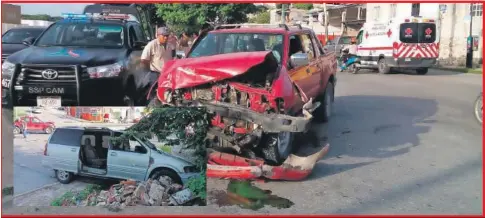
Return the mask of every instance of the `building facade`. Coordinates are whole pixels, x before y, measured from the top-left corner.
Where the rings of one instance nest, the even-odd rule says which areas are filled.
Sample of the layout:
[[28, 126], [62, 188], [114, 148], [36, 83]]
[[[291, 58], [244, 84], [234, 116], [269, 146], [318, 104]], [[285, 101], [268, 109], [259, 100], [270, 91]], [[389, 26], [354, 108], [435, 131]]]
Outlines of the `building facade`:
[[467, 45], [467, 38], [470, 34], [470, 22], [472, 22], [472, 34], [475, 40], [474, 64], [478, 65], [482, 63], [483, 39], [482, 33], [483, 23], [483, 3], [460, 3], [456, 4], [422, 3], [367, 3], [367, 22], [386, 22], [393, 18], [402, 18], [412, 16], [418, 16], [430, 18], [436, 20], [439, 33], [440, 43], [439, 64], [444, 65], [464, 66], [466, 61]]

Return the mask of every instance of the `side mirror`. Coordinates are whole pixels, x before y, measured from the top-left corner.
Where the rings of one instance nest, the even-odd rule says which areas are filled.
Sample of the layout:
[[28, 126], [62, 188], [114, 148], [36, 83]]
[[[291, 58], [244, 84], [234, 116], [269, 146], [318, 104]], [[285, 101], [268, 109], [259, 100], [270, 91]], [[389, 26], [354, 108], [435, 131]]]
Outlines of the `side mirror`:
[[135, 50], [143, 50], [144, 48], [147, 44], [146, 42], [139, 41], [135, 41], [137, 42], [134, 42], [133, 47]]
[[22, 41], [23, 44], [27, 46], [31, 46], [35, 41], [35, 37], [29, 37], [25, 39]]
[[293, 66], [295, 67], [304, 66], [309, 64], [309, 61], [308, 54], [304, 53], [294, 53], [290, 58], [290, 60]]

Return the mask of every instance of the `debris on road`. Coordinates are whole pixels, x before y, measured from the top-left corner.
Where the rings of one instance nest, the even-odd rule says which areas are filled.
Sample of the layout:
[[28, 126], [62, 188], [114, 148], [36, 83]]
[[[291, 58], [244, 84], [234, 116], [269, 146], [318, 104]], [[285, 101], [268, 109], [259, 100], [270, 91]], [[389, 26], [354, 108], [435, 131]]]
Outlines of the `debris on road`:
[[89, 206], [93, 201], [95, 206], [104, 206], [113, 211], [117, 211], [126, 206], [189, 206], [195, 204], [197, 198], [190, 189], [186, 188], [179, 184], [172, 182], [170, 178], [166, 176], [162, 176], [157, 180], [150, 179], [147, 181], [141, 182], [137, 182], [130, 180], [121, 182], [112, 186], [107, 190], [102, 191], [96, 196], [98, 197], [88, 199], [88, 204]]
[[249, 181], [245, 181], [231, 180], [228, 185], [227, 191], [217, 191], [217, 193], [211, 193], [212, 199], [211, 198], [212, 203], [222, 206], [237, 205], [243, 208], [248, 209], [257, 210], [262, 208], [266, 205], [274, 207], [280, 209], [284, 208], [288, 208], [294, 205], [292, 201], [275, 195], [269, 190], [264, 190], [257, 187]]
[[238, 179], [257, 179], [263, 177], [274, 180], [290, 180], [292, 181], [305, 179], [309, 175], [310, 175], [317, 161], [327, 154], [330, 146], [327, 144], [318, 152], [306, 157], [302, 157], [291, 154], [283, 164], [279, 166], [272, 166], [268, 165], [262, 160], [245, 158], [235, 155], [214, 151], [209, 154], [209, 163], [207, 166], [207, 177]]

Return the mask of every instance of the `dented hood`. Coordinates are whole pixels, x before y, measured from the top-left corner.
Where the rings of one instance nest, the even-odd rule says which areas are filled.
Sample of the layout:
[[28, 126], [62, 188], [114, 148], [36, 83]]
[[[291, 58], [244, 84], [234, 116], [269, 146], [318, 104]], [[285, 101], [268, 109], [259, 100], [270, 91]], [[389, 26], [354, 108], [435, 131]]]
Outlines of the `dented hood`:
[[244, 74], [253, 67], [262, 63], [266, 60], [274, 58], [271, 51], [262, 51], [260, 52], [245, 52], [224, 54], [202, 57], [181, 59], [170, 61], [165, 64], [158, 81], [159, 87], [163, 88], [176, 89], [191, 87], [222, 80]]

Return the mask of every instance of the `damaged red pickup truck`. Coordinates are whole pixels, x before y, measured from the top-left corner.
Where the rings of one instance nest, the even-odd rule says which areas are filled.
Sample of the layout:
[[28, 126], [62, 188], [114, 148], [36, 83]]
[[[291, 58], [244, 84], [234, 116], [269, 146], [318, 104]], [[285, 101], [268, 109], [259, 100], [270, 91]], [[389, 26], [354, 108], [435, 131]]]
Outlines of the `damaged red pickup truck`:
[[218, 115], [212, 120], [213, 128], [210, 132], [215, 149], [227, 151], [249, 158], [262, 158], [267, 164], [278, 165], [287, 160], [297, 144], [292, 143], [296, 135], [308, 131], [312, 120], [324, 122], [331, 116], [336, 82], [337, 63], [334, 53], [326, 54], [320, 42], [311, 29], [281, 25], [276, 27], [245, 25], [223, 25], [215, 27], [212, 31], [201, 34], [185, 58], [166, 63], [156, 86], [156, 96], [151, 100], [151, 104], [166, 103], [164, 104], [204, 106]]

